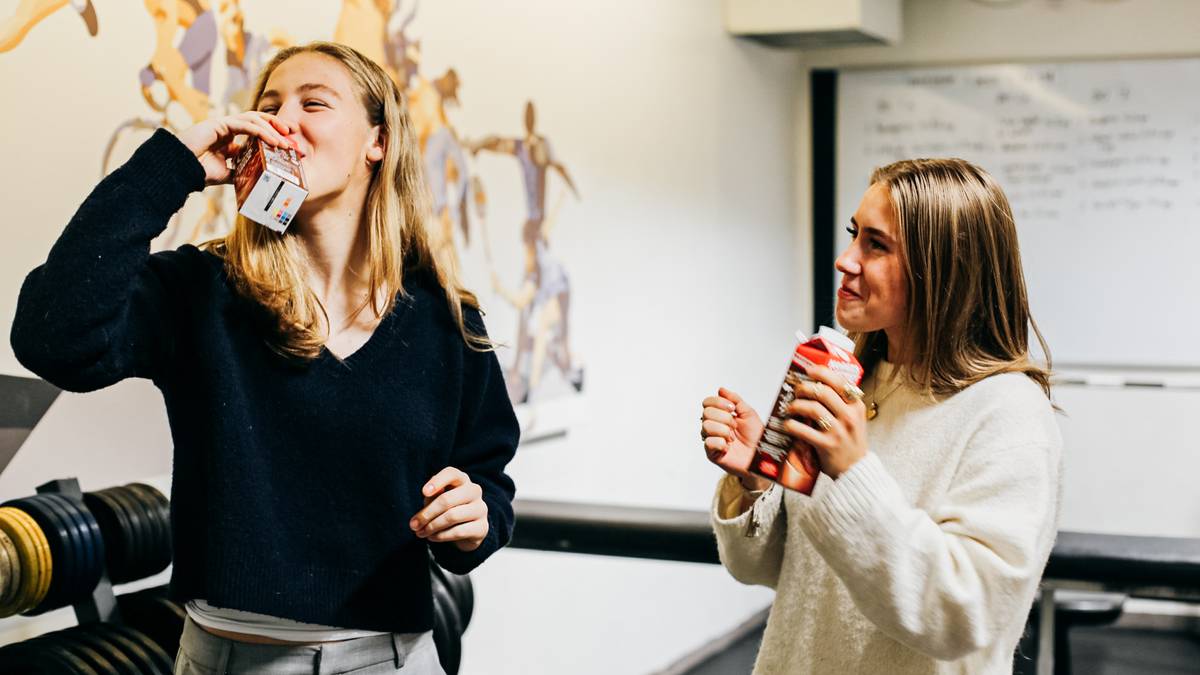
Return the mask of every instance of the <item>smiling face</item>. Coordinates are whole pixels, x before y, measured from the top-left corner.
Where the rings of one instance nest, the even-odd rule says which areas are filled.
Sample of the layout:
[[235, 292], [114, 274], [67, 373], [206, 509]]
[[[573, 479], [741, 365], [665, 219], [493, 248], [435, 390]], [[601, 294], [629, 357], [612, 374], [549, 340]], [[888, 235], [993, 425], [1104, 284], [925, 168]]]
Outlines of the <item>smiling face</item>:
[[837, 295], [836, 316], [839, 324], [849, 331], [862, 333], [886, 331], [893, 346], [897, 337], [904, 335], [908, 304], [906, 273], [898, 224], [886, 184], [876, 183], [867, 190], [848, 228], [853, 241], [836, 261], [836, 267], [843, 275]]
[[384, 158], [384, 149], [378, 126], [371, 124], [359, 93], [347, 68], [330, 56], [313, 52], [303, 52], [288, 58], [271, 73], [256, 109], [276, 115], [299, 129], [289, 137], [296, 142], [304, 154], [302, 163], [310, 192], [300, 212], [311, 210], [351, 189], [363, 191], [364, 199], [373, 174], [373, 165]]

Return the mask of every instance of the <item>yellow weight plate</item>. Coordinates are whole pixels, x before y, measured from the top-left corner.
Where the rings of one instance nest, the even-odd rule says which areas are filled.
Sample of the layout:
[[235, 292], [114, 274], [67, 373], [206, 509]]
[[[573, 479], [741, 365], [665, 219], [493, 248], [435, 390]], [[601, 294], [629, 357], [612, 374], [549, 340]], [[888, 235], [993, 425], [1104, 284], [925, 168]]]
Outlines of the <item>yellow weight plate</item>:
[[9, 602], [16, 596], [19, 589], [21, 573], [21, 568], [17, 551], [14, 543], [7, 533], [0, 529], [0, 606]]
[[43, 531], [33, 517], [20, 509], [14, 509], [16, 517], [24, 523], [29, 531], [38, 557], [39, 562], [36, 568], [41, 583], [37, 586], [34, 594], [30, 599], [31, 603], [20, 611], [26, 611], [35, 607], [45, 598], [50, 587], [53, 570], [53, 564], [49, 544]]
[[36, 539], [29, 529], [22, 513], [12, 507], [0, 508], [0, 522], [18, 550], [18, 559], [21, 569], [21, 578], [18, 591], [0, 610], [0, 615], [12, 615], [28, 609], [30, 600], [35, 596], [40, 586], [40, 557], [37, 551]]
[[40, 583], [36, 568], [40, 562], [34, 538], [21, 518], [17, 514], [19, 510], [9, 507], [0, 507], [0, 527], [11, 539], [18, 551], [18, 561], [21, 568], [21, 576], [19, 590], [10, 601], [0, 605], [0, 616], [11, 616], [27, 608], [29, 599], [33, 597]]
[[31, 542], [34, 554], [33, 561], [27, 566], [31, 571], [33, 581], [29, 595], [23, 598], [18, 612], [27, 611], [37, 605], [45, 595], [48, 590], [48, 583], [49, 577], [47, 565], [51, 564], [49, 553], [48, 542], [44, 542], [45, 538], [44, 533], [34, 519], [29, 514], [18, 508], [13, 507], [14, 511], [11, 515], [25, 530], [27, 539]]
[[6, 604], [19, 586], [19, 568], [16, 564], [15, 557], [15, 547], [7, 534], [0, 530], [0, 605]]
[[34, 532], [38, 542], [38, 551], [43, 555], [43, 564], [41, 568], [41, 572], [43, 577], [43, 582], [38, 594], [35, 598], [34, 605], [35, 608], [46, 596], [51, 585], [53, 568], [53, 563], [48, 540], [38, 524], [32, 517], [22, 512]]

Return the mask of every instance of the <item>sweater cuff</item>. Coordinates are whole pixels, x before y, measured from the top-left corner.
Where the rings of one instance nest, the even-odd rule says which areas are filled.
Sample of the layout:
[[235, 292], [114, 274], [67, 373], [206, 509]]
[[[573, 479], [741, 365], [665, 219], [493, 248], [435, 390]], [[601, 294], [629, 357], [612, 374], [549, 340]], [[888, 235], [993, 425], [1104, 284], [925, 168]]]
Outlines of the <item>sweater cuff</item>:
[[849, 534], [861, 531], [863, 521], [875, 518], [877, 514], [893, 511], [906, 503], [903, 493], [875, 453], [868, 453], [838, 478], [830, 483], [820, 496], [812, 501], [801, 517], [801, 525], [810, 537], [824, 538], [836, 533]]
[[121, 170], [130, 174], [138, 191], [147, 198], [147, 205], [153, 212], [165, 218], [173, 214], [182, 207], [191, 193], [205, 188], [205, 171], [195, 155], [171, 132], [161, 128], [137, 149]]
[[731, 500], [740, 500], [744, 490], [735, 476], [726, 474], [718, 483], [712, 506], [712, 523], [715, 531], [720, 531], [744, 533], [748, 536], [756, 536], [761, 530], [761, 524], [773, 522], [782, 507], [783, 489], [773, 483], [745, 512], [728, 517]]

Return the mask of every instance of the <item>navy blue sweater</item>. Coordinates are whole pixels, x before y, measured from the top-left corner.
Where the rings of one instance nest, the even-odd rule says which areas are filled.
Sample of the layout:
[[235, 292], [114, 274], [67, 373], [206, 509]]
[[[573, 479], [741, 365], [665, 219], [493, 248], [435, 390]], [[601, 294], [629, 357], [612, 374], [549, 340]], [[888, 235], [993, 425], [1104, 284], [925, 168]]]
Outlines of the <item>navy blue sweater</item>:
[[[22, 286], [11, 337], [14, 353], [27, 368], [68, 391], [93, 391], [130, 377], [150, 378], [163, 393], [174, 444], [172, 507], [174, 558], [171, 593], [177, 600], [204, 598], [214, 605], [338, 627], [403, 632], [421, 632], [433, 626], [428, 549], [447, 570], [465, 574], [510, 540], [514, 485], [503, 470], [514, 454], [519, 430], [496, 357], [469, 349], [454, 324], [441, 288], [427, 274], [410, 273], [397, 303], [364, 346], [341, 362], [326, 350], [305, 365], [279, 357], [267, 344], [262, 309], [236, 293], [218, 256], [191, 246], [151, 255], [148, 247], [192, 192], [203, 188], [204, 172], [192, 153], [171, 134], [160, 130], [122, 167], [100, 182], [76, 213], [42, 265], [31, 272]], [[464, 553], [450, 543], [429, 543], [414, 536], [407, 521], [425, 505], [420, 490], [428, 478], [449, 465], [463, 470], [484, 489], [490, 533], [479, 549]], [[468, 311], [468, 326], [484, 330], [478, 312]]]

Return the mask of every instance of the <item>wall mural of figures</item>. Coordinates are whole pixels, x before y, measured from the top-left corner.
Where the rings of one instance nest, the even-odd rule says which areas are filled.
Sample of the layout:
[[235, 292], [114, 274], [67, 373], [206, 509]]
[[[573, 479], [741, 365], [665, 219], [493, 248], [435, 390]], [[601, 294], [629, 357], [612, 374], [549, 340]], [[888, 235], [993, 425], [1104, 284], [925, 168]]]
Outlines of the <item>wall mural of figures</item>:
[[[523, 425], [525, 442], [566, 434], [572, 408], [584, 390], [584, 367], [572, 349], [570, 261], [557, 256], [552, 243], [555, 227], [570, 227], [570, 203], [580, 203], [580, 191], [539, 126], [535, 102], [520, 94], [521, 82], [510, 84], [524, 105], [523, 115], [510, 104], [475, 99], [470, 105], [488, 107], [485, 127], [468, 129], [455, 127], [463, 106], [459, 95], [473, 77], [494, 78], [493, 72], [466, 72], [456, 67], [432, 68], [422, 62], [422, 45], [453, 44], [454, 35], [416, 35], [421, 4], [413, 0], [343, 0], [322, 24], [326, 30], [314, 33], [312, 20], [289, 25], [289, 10], [274, 12], [266, 25], [252, 25], [256, 0], [142, 0], [147, 30], [134, 45], [122, 44], [121, 50], [145, 53], [143, 64], [136, 72], [89, 72], [86, 59], [68, 77], [105, 79], [139, 102], [112, 120], [97, 166], [101, 178], [117, 168], [159, 127], [179, 132], [211, 116], [247, 109], [259, 72], [279, 48], [312, 39], [330, 39], [352, 46], [380, 64], [405, 93], [422, 152], [432, 207], [432, 240], [443, 260], [461, 267], [488, 312], [489, 330], [499, 344], [508, 390]], [[156, 251], [220, 237], [231, 229], [237, 212], [232, 186], [214, 186], [192, 196], [152, 246]], [[53, 14], [78, 13], [81, 29], [101, 41], [107, 5], [86, 0], [21, 0], [9, 17], [0, 19], [0, 62]], [[522, 190], [506, 199], [488, 198], [488, 184], [504, 191]]]

